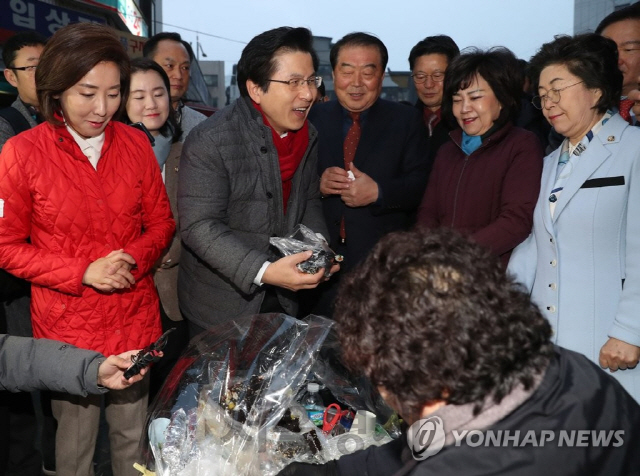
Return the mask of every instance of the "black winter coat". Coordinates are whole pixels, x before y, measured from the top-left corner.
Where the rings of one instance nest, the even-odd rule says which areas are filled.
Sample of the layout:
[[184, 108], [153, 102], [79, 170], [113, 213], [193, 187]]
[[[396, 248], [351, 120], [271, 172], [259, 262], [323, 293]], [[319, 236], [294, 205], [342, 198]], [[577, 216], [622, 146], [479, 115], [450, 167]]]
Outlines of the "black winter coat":
[[[489, 428], [492, 432], [520, 430], [519, 446], [509, 445], [501, 447], [485, 446], [469, 447], [464, 442], [458, 447], [452, 445], [444, 447], [439, 453], [421, 462], [413, 460], [408, 450], [403, 450], [402, 459], [408, 463], [393, 476], [439, 476], [443, 475], [468, 476], [493, 475], [526, 476], [551, 475], [555, 476], [584, 475], [595, 476], [640, 475], [640, 407], [616, 380], [598, 368], [583, 355], [559, 347], [540, 386], [528, 400], [513, 412]], [[588, 430], [590, 443], [584, 446], [559, 444], [561, 430], [566, 432]], [[607, 445], [593, 443], [592, 430], [603, 430], [615, 433]], [[538, 436], [538, 447], [531, 443], [523, 445], [525, 433], [533, 429]], [[554, 432], [555, 440], [540, 445], [540, 433], [545, 430]], [[576, 435], [574, 443], [579, 442]]]

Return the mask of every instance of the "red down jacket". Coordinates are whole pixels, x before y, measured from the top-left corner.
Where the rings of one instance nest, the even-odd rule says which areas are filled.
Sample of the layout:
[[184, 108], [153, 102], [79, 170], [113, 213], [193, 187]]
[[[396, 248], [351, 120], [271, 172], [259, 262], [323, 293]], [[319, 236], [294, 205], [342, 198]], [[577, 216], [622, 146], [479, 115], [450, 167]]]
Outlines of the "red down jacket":
[[[105, 131], [105, 141], [96, 171], [66, 129], [44, 123], [9, 140], [0, 153], [0, 199], [4, 201], [0, 216], [0, 267], [32, 283], [31, 307], [34, 337], [59, 340], [109, 355], [144, 346], [156, 339], [161, 331], [158, 300], [150, 270], [171, 239], [175, 226], [158, 165], [145, 134], [124, 124], [111, 121]], [[90, 263], [119, 248], [135, 258], [136, 266], [132, 271], [137, 283], [127, 290], [105, 294], [82, 284], [83, 274]]]

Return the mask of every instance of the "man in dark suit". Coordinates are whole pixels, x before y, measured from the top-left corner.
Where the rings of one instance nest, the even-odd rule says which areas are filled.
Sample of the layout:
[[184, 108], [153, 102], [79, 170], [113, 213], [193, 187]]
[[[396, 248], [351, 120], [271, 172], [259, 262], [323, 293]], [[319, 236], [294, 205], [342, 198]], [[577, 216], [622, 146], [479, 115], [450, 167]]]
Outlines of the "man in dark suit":
[[[605, 17], [596, 28], [594, 32], [615, 41], [619, 51], [618, 66], [623, 74], [622, 94], [619, 109], [620, 115], [632, 125], [639, 126], [638, 114], [640, 110], [638, 104], [640, 97], [638, 86], [640, 79], [640, 4], [635, 3], [624, 8], [615, 11]], [[636, 101], [635, 107], [631, 101]]]
[[448, 123], [442, 116], [442, 105], [445, 74], [449, 64], [460, 52], [458, 47], [452, 38], [446, 35], [428, 36], [420, 41], [412, 48], [408, 59], [412, 77], [418, 98], [415, 107], [420, 111], [428, 131], [429, 160], [433, 161], [441, 145], [450, 140], [449, 134], [453, 129], [453, 125]]
[[[430, 167], [427, 151], [427, 132], [419, 112], [414, 108], [380, 98], [388, 55], [386, 47], [377, 37], [363, 33], [351, 33], [340, 40], [331, 48], [330, 57], [337, 100], [315, 105], [308, 116], [319, 133], [318, 167], [324, 214], [329, 231], [329, 240], [333, 249], [344, 256], [343, 272], [351, 269], [364, 258], [382, 236], [391, 231], [407, 229], [424, 192]], [[307, 305], [305, 309], [329, 315], [337, 281], [332, 280], [319, 287], [320, 303], [315, 307]]]

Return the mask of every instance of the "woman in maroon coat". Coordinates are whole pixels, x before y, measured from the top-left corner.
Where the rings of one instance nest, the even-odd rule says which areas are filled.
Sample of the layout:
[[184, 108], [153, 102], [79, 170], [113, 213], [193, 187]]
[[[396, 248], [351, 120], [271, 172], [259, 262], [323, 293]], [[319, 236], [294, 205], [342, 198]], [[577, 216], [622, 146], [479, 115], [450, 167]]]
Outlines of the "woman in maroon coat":
[[454, 59], [447, 70], [444, 88], [443, 111], [450, 120], [455, 119], [461, 128], [450, 133], [452, 141], [442, 146], [437, 155], [424, 197], [418, 213], [417, 225], [426, 228], [450, 227], [469, 235], [477, 242], [489, 248], [506, 265], [512, 250], [529, 235], [532, 227], [532, 217], [539, 190], [543, 152], [535, 134], [513, 126], [513, 121], [518, 112], [521, 90], [517, 69], [517, 58], [506, 48], [495, 48], [488, 51], [472, 50]]

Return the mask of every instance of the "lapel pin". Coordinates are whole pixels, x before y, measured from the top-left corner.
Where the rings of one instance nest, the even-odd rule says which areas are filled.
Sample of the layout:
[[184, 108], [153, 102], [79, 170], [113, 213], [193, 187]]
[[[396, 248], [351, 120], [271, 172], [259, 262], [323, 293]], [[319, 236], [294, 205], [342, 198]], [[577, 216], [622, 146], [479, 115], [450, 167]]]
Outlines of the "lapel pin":
[[615, 136], [608, 136], [607, 140], [609, 141], [607, 142], [613, 142], [615, 140]]

